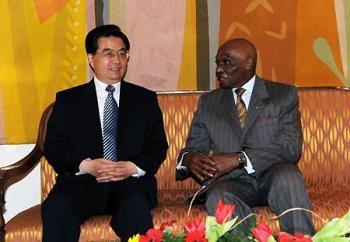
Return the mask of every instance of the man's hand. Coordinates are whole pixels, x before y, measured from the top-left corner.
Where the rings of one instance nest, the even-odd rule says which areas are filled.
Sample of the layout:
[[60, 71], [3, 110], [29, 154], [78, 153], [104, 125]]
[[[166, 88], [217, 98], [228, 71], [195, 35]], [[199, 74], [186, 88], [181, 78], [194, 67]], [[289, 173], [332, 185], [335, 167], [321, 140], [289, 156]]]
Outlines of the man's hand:
[[87, 173], [96, 177], [100, 176], [99, 175], [98, 171], [101, 170], [109, 169], [113, 169], [114, 165], [115, 162], [113, 162], [109, 160], [101, 158], [97, 159], [91, 160], [85, 160], [80, 163], [79, 168], [80, 171]]
[[137, 174], [137, 170], [136, 165], [129, 161], [120, 161], [116, 162], [100, 158], [101, 159], [87, 160], [82, 161], [79, 167], [81, 172], [85, 172], [94, 176], [95, 176], [98, 182], [102, 182], [119, 181], [125, 179], [134, 174]]
[[215, 181], [216, 180], [223, 175], [238, 167], [239, 165], [239, 161], [238, 161], [236, 153], [218, 153], [216, 154], [212, 154], [211, 157], [212, 160], [215, 164], [216, 173], [215, 174], [213, 177], [211, 182]]
[[138, 172], [135, 164], [129, 161], [117, 161], [119, 162], [114, 162], [115, 165], [113, 169], [102, 169], [98, 171], [99, 175], [97, 178], [98, 183], [99, 182], [103, 182], [118, 181], [123, 180], [135, 174]]
[[193, 175], [195, 179], [197, 179], [202, 182], [208, 178], [209, 178], [213, 177], [216, 171], [215, 167], [215, 163], [211, 160], [210, 155], [203, 154], [201, 153], [190, 152], [186, 154], [185, 155], [183, 159], [183, 165], [187, 167], [187, 168]]

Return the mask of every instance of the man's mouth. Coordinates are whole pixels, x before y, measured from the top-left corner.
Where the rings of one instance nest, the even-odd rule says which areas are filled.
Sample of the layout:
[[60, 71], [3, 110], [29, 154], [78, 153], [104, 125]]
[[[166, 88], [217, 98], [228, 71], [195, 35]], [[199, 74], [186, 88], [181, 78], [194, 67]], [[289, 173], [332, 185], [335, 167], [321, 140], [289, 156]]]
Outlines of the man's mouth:
[[119, 71], [121, 69], [118, 67], [113, 67], [109, 69], [112, 71]]
[[223, 81], [227, 78], [226, 77], [222, 76], [217, 76], [218, 81]]

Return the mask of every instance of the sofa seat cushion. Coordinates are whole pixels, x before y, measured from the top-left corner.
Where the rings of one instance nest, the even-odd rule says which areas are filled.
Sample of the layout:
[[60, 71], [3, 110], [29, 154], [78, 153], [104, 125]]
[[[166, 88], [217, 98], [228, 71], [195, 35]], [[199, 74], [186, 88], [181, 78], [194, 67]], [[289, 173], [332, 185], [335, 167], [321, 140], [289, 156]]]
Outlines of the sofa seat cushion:
[[161, 205], [165, 205], [170, 204], [168, 205], [174, 204], [183, 203], [187, 200], [194, 195], [197, 190], [191, 189], [161, 189], [163, 190], [158, 190], [158, 203]]
[[[312, 187], [308, 187], [308, 191], [310, 199], [312, 202], [312, 211], [314, 212], [322, 218], [331, 220], [331, 219], [344, 216], [346, 212], [350, 209], [350, 187], [346, 186], [314, 186]], [[323, 220], [313, 215], [313, 219], [314, 225], [316, 230], [319, 230], [324, 224]]]
[[[322, 218], [333, 218], [342, 216], [350, 207], [350, 201], [349, 197], [350, 191], [350, 187], [340, 186], [335, 187], [331, 186], [325, 187], [308, 187], [309, 195], [312, 202], [313, 211]], [[9, 221], [6, 225], [6, 241], [41, 241], [41, 223], [40, 204], [24, 211]], [[180, 224], [184, 224], [188, 219], [187, 214], [188, 210], [188, 206], [182, 198], [186, 198], [193, 194], [187, 191], [187, 193], [164, 191], [160, 193], [163, 199], [160, 203], [159, 206], [152, 211], [153, 219], [155, 227], [159, 227], [161, 223], [171, 220], [175, 220]], [[88, 219], [82, 226], [81, 236], [79, 241], [120, 241], [109, 226], [110, 216], [98, 216]], [[265, 219], [271, 227], [274, 232], [278, 231], [279, 227], [277, 220], [269, 220], [275, 215], [268, 207], [258, 207], [253, 210]], [[192, 207], [189, 218], [194, 219], [204, 218], [207, 214], [203, 206], [196, 205]], [[315, 228], [318, 230], [324, 225], [324, 221], [317, 217], [313, 216]]]
[[[25, 242], [34, 241], [41, 241], [42, 235], [41, 210], [41, 205], [37, 205], [33, 207], [24, 211], [16, 216], [7, 223], [5, 228], [6, 230], [6, 237], [5, 241], [8, 242], [21, 241]], [[98, 216], [88, 219], [82, 226], [81, 233], [79, 241], [119, 241], [119, 239], [112, 230], [109, 225], [110, 216]]]
[[[313, 215], [313, 221], [316, 230], [319, 230], [325, 223], [327, 221], [320, 218], [334, 218], [343, 216], [350, 207], [350, 187], [344, 186], [310, 186], [307, 188], [312, 204], [312, 211], [320, 217]], [[195, 190], [179, 191], [166, 191], [164, 190], [159, 193], [160, 205], [153, 211], [155, 224], [160, 224], [165, 221], [173, 219], [180, 223], [184, 223], [186, 222], [188, 206], [184, 201], [195, 193]], [[279, 225], [278, 220], [269, 220], [273, 217], [277, 215], [267, 207], [257, 207], [253, 209], [257, 214], [265, 219], [268, 223], [273, 231], [279, 231]], [[190, 218], [200, 218], [207, 215], [203, 206], [193, 206], [191, 211]]]

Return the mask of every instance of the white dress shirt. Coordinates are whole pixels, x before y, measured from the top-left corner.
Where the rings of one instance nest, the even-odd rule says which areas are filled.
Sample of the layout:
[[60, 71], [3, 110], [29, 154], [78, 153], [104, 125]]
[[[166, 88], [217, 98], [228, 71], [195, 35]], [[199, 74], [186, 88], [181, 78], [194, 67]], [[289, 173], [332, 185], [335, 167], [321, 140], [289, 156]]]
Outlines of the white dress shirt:
[[[103, 131], [103, 120], [104, 106], [108, 93], [106, 90], [107, 84], [101, 81], [95, 76], [94, 77], [94, 83], [95, 85], [97, 98], [99, 113], [100, 122], [101, 126], [101, 130]], [[117, 103], [119, 108], [120, 92], [121, 82], [118, 82], [112, 85], [115, 89], [114, 93], [113, 91], [113, 96]], [[131, 175], [134, 177], [139, 177], [144, 176], [146, 172], [134, 164], [136, 166], [138, 174]], [[81, 174], [85, 174], [82, 172], [78, 172], [77, 175]], [[88, 158], [84, 160], [90, 160], [92, 159]]]
[[[246, 108], [247, 112], [248, 110], [250, 101], [255, 81], [256, 76], [254, 75], [249, 81], [242, 86], [243, 89], [245, 89], [245, 91], [242, 95], [242, 100], [244, 101]], [[248, 174], [251, 174], [255, 172], [255, 171], [248, 156], [247, 155], [244, 151], [241, 152], [244, 153], [244, 154], [247, 160], [247, 165], [243, 167], [246, 169], [246, 170]], [[233, 88], [232, 90], [235, 102], [236, 104], [237, 100], [237, 95], [235, 91], [238, 88]]]

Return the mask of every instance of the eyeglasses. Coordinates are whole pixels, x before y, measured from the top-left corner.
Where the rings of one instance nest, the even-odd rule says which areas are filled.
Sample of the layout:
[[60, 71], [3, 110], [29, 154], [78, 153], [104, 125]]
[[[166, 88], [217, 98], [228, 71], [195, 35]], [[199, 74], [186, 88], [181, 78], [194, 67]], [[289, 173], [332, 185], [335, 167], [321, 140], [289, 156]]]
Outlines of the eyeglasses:
[[124, 59], [128, 59], [130, 56], [129, 52], [127, 50], [123, 49], [118, 50], [116, 51], [109, 49], [105, 50], [104, 50], [98, 53], [101, 53], [103, 57], [110, 59], [114, 58], [116, 56], [119, 58]]

